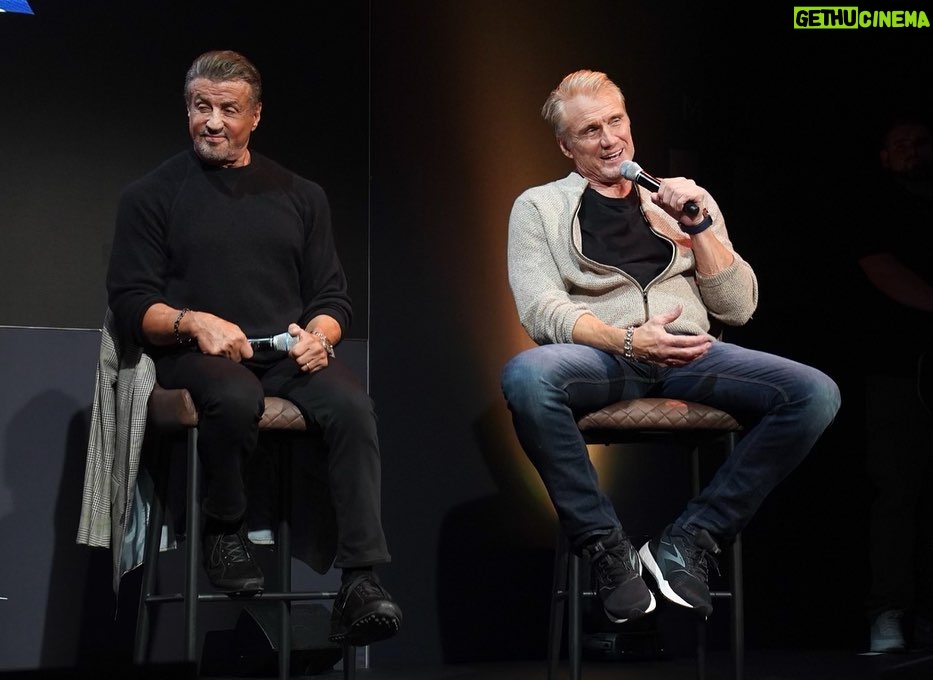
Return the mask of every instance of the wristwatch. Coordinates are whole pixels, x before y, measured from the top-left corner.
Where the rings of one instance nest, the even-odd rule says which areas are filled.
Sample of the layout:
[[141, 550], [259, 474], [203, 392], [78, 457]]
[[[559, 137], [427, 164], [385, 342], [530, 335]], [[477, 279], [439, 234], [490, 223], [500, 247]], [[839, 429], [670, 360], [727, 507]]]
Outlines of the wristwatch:
[[695, 225], [686, 225], [678, 221], [677, 223], [679, 228], [685, 233], [692, 236], [700, 233], [712, 225], [713, 219], [707, 210], [704, 208], [704, 219]]

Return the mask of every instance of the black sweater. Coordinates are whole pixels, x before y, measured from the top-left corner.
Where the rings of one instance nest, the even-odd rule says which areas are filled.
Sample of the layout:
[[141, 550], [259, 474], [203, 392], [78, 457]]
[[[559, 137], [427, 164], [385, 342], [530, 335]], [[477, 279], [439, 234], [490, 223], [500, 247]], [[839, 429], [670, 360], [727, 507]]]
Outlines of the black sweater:
[[114, 240], [107, 278], [108, 301], [122, 335], [152, 350], [142, 333], [142, 320], [147, 308], [156, 303], [209, 312], [239, 325], [248, 337], [265, 337], [285, 331], [291, 321], [303, 326], [313, 317], [324, 312], [337, 320], [344, 332], [349, 327], [352, 315], [345, 274], [334, 246], [328, 198], [321, 187], [251, 150], [251, 164], [237, 168], [218, 168], [206, 165], [190, 149], [171, 158], [124, 190], [118, 205]]

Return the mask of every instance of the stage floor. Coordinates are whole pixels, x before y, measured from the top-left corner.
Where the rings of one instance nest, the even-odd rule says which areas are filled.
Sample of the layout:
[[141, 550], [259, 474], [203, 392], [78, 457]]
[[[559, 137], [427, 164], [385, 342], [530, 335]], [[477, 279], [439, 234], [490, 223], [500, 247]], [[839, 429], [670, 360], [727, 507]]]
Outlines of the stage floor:
[[[844, 651], [809, 650], [803, 651], [750, 651], [746, 653], [744, 680], [933, 680], [933, 654], [914, 653], [895, 655], [876, 655]], [[544, 680], [548, 675], [545, 661], [521, 661], [516, 662], [487, 663], [426, 667], [356, 669], [356, 677], [360, 680]], [[697, 680], [697, 666], [691, 658], [677, 658], [660, 661], [585, 661], [581, 680]], [[709, 658], [706, 680], [733, 680], [728, 654], [713, 653]], [[337, 680], [343, 676], [339, 668], [318, 675], [298, 676], [323, 680]], [[563, 680], [570, 677], [565, 661], [554, 680]], [[215, 680], [243, 680], [235, 677], [224, 676]]]

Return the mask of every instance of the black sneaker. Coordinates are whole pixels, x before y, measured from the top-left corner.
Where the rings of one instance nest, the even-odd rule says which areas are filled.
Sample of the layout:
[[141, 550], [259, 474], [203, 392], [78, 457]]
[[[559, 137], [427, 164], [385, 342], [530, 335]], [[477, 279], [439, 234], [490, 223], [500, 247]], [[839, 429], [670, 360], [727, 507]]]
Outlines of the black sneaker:
[[596, 592], [602, 603], [605, 613], [612, 622], [620, 623], [639, 618], [654, 610], [656, 603], [654, 596], [641, 577], [642, 565], [638, 553], [620, 528], [614, 528], [612, 532], [583, 548], [582, 552], [590, 560]]
[[229, 528], [216, 533], [210, 528], [205, 528], [202, 544], [204, 566], [211, 584], [217, 589], [224, 592], [249, 594], [261, 592], [264, 587], [264, 577], [260, 568], [254, 559], [250, 548], [251, 544], [246, 533], [245, 524], [240, 524], [238, 528], [230, 532]]
[[672, 533], [672, 525], [668, 525], [658, 538], [651, 539], [642, 546], [639, 553], [645, 566], [655, 579], [662, 594], [672, 602], [696, 611], [705, 618], [713, 612], [708, 582], [708, 565], [711, 564], [718, 570], [714, 556], [720, 553], [718, 545], [706, 530], [702, 529], [694, 536]]
[[391, 598], [388, 592], [380, 584], [376, 575], [369, 571], [362, 571], [342, 584], [333, 606], [329, 639], [335, 643], [363, 646], [392, 637], [398, 632], [402, 619], [401, 609]]

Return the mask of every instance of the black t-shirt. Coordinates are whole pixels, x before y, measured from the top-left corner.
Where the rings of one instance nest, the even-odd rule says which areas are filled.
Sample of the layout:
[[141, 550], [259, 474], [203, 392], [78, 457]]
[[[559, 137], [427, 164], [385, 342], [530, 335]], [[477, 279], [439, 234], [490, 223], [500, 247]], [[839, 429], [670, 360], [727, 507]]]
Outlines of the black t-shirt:
[[582, 249], [585, 256], [597, 262], [616, 267], [636, 279], [641, 286], [645, 287], [666, 268], [672, 258], [672, 245], [658, 236], [651, 230], [640, 209], [637, 193], [633, 190], [627, 198], [605, 197], [588, 186], [584, 192], [579, 214], [582, 234]]
[[[928, 283], [933, 283], [933, 198], [910, 192], [901, 184], [886, 176], [878, 176], [870, 179], [862, 194], [863, 199], [859, 207], [858, 227], [849, 234], [850, 245], [856, 264], [859, 258], [874, 254], [890, 253]], [[890, 371], [910, 374], [916, 367], [918, 354], [933, 349], [933, 314], [902, 305], [875, 288], [859, 268], [863, 295], [858, 317], [867, 324], [887, 329], [895, 338], [882, 360]]]

